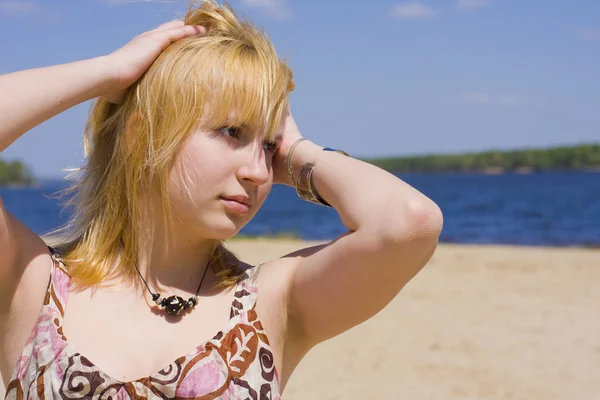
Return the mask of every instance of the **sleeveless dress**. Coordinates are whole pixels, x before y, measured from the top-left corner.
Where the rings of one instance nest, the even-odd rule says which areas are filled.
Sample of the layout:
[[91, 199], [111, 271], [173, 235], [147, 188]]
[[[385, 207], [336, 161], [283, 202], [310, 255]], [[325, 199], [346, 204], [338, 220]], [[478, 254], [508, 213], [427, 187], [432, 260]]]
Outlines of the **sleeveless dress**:
[[228, 324], [211, 339], [201, 344], [153, 375], [133, 381], [125, 382], [115, 379], [102, 371], [69, 343], [62, 330], [62, 322], [70, 288], [70, 279], [57, 256], [53, 254], [53, 266], [42, 310], [19, 359], [10, 382], [6, 388], [6, 399], [174, 399], [234, 399], [271, 400], [280, 399], [279, 379], [275, 366], [271, 347], [255, 309], [257, 292], [256, 278], [259, 267], [254, 267], [247, 270], [243, 278], [236, 286]]

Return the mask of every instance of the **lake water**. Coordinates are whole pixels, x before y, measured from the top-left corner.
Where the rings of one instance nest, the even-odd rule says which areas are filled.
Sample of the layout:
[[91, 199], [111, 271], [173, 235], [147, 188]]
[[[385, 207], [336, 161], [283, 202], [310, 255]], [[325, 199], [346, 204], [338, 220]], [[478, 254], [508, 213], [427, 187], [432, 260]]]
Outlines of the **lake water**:
[[[486, 175], [482, 174], [403, 174], [397, 175], [430, 197], [440, 206], [444, 214], [444, 227], [441, 237], [442, 242], [565, 246], [600, 246], [600, 173], [568, 171], [525, 174]], [[332, 209], [308, 203], [299, 199], [292, 188], [275, 186], [262, 208], [251, 222], [242, 229], [241, 234], [254, 235], [270, 235], [291, 233], [304, 239], [329, 240], [346, 231], [336, 212]], [[40, 188], [0, 188], [0, 193], [7, 209], [35, 232], [41, 234], [64, 223], [69, 216], [68, 212], [61, 212], [61, 204], [48, 196], [65, 186], [63, 181], [44, 181]]]

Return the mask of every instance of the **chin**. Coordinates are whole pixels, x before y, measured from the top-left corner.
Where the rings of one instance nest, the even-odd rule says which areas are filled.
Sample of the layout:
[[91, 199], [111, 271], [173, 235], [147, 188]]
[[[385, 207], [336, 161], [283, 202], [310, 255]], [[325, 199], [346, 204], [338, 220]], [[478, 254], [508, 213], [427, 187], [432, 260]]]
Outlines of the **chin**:
[[[241, 229], [251, 220], [254, 215], [252, 212], [245, 215], [235, 213], [231, 213], [221, 210], [216, 211], [192, 214], [188, 214], [187, 218], [179, 220], [181, 229], [188, 231], [190, 235], [199, 239], [203, 238], [223, 241], [231, 238], [238, 234]], [[192, 228], [190, 233], [190, 226]]]
[[211, 221], [211, 223], [205, 225], [205, 229], [209, 234], [211, 239], [218, 240], [226, 240], [231, 238], [238, 234], [241, 229], [245, 226], [248, 221], [244, 220], [243, 222], [238, 219], [230, 218], [225, 216], [218, 221]]

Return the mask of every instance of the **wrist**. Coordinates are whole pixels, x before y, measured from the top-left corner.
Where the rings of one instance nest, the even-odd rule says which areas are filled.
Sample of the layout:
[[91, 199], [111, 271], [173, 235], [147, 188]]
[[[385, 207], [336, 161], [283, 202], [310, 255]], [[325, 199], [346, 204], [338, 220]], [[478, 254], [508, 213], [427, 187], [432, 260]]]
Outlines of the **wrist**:
[[308, 163], [316, 163], [318, 158], [322, 154], [323, 148], [309, 140], [304, 140], [297, 144], [292, 154], [288, 155], [287, 167], [291, 167], [291, 178], [289, 173], [286, 173], [287, 179], [286, 185], [295, 186], [297, 174], [302, 166]]
[[111, 63], [110, 56], [101, 56], [90, 60], [94, 62], [94, 69], [100, 78], [99, 93], [96, 97], [104, 96], [119, 90], [121, 83], [121, 78], [118, 70], [114, 67], [114, 63]]

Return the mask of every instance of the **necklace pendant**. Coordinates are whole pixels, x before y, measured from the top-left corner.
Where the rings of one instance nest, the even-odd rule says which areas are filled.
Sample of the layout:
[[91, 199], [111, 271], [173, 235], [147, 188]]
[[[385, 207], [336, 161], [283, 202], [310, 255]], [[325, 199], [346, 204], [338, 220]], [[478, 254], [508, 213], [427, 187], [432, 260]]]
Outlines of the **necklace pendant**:
[[164, 300], [164, 306], [167, 313], [171, 315], [178, 315], [184, 310], [186, 303], [182, 297], [176, 296], [170, 296]]

